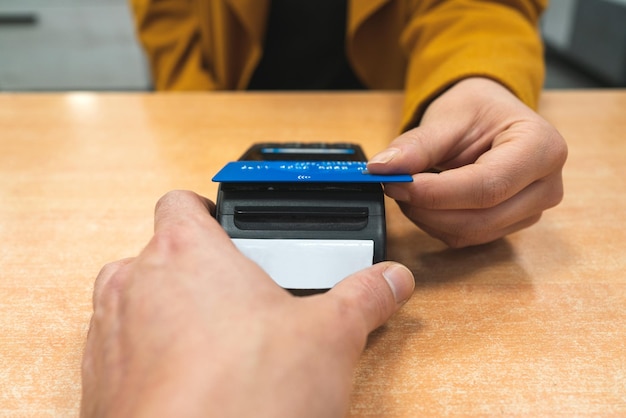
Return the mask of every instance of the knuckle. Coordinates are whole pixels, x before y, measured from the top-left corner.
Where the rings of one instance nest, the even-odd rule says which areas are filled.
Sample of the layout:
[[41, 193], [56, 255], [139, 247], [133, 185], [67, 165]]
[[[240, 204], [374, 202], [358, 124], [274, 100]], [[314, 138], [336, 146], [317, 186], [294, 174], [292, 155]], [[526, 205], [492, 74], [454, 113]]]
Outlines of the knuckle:
[[166, 206], [170, 205], [172, 200], [175, 198], [176, 192], [177, 191], [169, 191], [159, 198], [156, 204], [156, 208], [159, 209], [165, 206]]
[[166, 193], [160, 198], [158, 200], [155, 206], [155, 210], [160, 211], [166, 211], [174, 209], [178, 207], [179, 205], [181, 195], [183, 195], [188, 192], [180, 190], [171, 190]]
[[554, 154], [557, 161], [560, 167], [564, 165], [568, 157], [569, 150], [567, 145], [564, 139], [559, 135], [559, 140], [555, 142], [554, 147], [555, 149]]
[[103, 293], [105, 297], [111, 295], [115, 295], [121, 292], [126, 285], [127, 281], [127, 275], [121, 273], [118, 271], [112, 275], [107, 281], [102, 288]]
[[445, 195], [442, 195], [438, 189], [438, 186], [434, 183], [428, 182], [423, 186], [423, 190], [419, 191], [421, 197], [425, 208], [434, 209], [440, 209], [446, 207], [446, 199]]
[[505, 200], [508, 196], [511, 186], [510, 182], [506, 177], [500, 176], [489, 176], [483, 180], [483, 181], [476, 196], [476, 203], [478, 208], [488, 208], [493, 207]]
[[110, 262], [105, 264], [100, 270], [98, 274], [96, 279], [97, 281], [104, 280], [104, 278], [112, 276], [120, 267], [120, 261], [113, 261], [115, 262]]
[[447, 234], [440, 238], [449, 248], [456, 249], [464, 248], [470, 246], [475, 245], [478, 243], [468, 235], [454, 234]]
[[447, 225], [446, 232], [439, 237], [448, 247], [456, 249], [479, 245], [493, 240], [497, 238], [493, 236], [494, 227], [489, 219], [479, 216], [470, 221], [466, 219]]
[[554, 184], [545, 200], [547, 208], [550, 208], [556, 206], [561, 203], [564, 197], [564, 190], [562, 182], [559, 181]]
[[106, 297], [119, 290], [123, 283], [120, 273], [120, 271], [124, 266], [123, 261], [116, 261], [105, 264], [101, 269], [96, 278], [94, 285], [94, 302]]
[[558, 205], [563, 200], [564, 196], [564, 188], [561, 173], [557, 173], [556, 175], [543, 181], [548, 184], [544, 186], [544, 190], [541, 201], [542, 205], [541, 209], [548, 209]]
[[[94, 313], [102, 311], [110, 311], [112, 310], [127, 284], [127, 276], [120, 273], [120, 270], [118, 270], [108, 276], [104, 282], [97, 280], [94, 289], [92, 300], [94, 311]], [[103, 270], [108, 267], [106, 265]]]
[[[147, 247], [149, 250], [144, 258], [152, 261], [160, 259], [165, 259], [162, 254], [174, 254], [179, 253], [183, 250], [188, 247], [189, 234], [184, 225], [179, 225], [178, 226], [160, 230], [156, 232]], [[148, 256], [154, 252], [155, 257], [150, 257]]]
[[539, 213], [534, 215], [533, 215], [528, 218], [521, 224], [519, 229], [525, 228], [535, 224], [539, 222], [541, 219], [543, 215], [543, 213]]
[[440, 239], [450, 248], [455, 249], [463, 248], [468, 245], [463, 241], [463, 239], [462, 238], [458, 236], [448, 235]]
[[551, 129], [551, 133], [548, 137], [547, 145], [548, 149], [546, 151], [547, 155], [549, 155], [556, 166], [561, 167], [565, 164], [568, 156], [568, 148], [567, 144], [565, 140], [559, 132], [554, 128], [549, 125]]

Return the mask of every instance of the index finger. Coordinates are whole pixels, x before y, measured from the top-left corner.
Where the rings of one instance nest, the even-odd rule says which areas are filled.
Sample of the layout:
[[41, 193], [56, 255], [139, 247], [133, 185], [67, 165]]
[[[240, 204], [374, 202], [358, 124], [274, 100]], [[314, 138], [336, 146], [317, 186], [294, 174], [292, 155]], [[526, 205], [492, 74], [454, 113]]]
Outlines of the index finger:
[[177, 190], [166, 193], [156, 204], [154, 218], [154, 229], [155, 233], [166, 228], [194, 223], [209, 227], [213, 227], [217, 224], [211, 216], [215, 211], [215, 204], [210, 200], [190, 191], [185, 191]]
[[511, 127], [507, 132], [498, 136], [494, 142], [494, 147], [483, 154], [474, 163], [444, 171], [438, 174], [424, 173], [415, 175], [413, 183], [405, 185], [387, 185], [384, 190], [390, 197], [428, 209], [480, 209], [492, 207], [509, 199], [536, 181], [546, 177], [563, 166], [564, 162], [563, 153], [558, 151], [559, 141], [544, 137], [541, 131], [528, 130], [521, 127]]
[[419, 201], [428, 203], [425, 207], [432, 209], [480, 209], [493, 207], [507, 200], [536, 180], [533, 168], [522, 163], [512, 161], [508, 164], [495, 158], [484, 158], [483, 161], [430, 175], [419, 175], [415, 189]]

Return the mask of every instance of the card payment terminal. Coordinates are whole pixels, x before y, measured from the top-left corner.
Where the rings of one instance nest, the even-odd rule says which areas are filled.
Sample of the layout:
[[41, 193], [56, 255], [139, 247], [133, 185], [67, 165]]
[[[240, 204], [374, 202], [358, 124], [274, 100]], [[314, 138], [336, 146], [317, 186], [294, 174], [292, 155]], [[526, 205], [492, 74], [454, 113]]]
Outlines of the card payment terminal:
[[[343, 143], [258, 143], [249, 148], [237, 162], [231, 163], [212, 179], [219, 182], [215, 216], [241, 252], [256, 262], [283, 288], [295, 290], [312, 290], [329, 289], [348, 275], [385, 259], [386, 234], [384, 197], [380, 179], [367, 175], [365, 168], [366, 157], [359, 145]], [[410, 176], [404, 176], [403, 180], [395, 179], [391, 181], [410, 181]]]

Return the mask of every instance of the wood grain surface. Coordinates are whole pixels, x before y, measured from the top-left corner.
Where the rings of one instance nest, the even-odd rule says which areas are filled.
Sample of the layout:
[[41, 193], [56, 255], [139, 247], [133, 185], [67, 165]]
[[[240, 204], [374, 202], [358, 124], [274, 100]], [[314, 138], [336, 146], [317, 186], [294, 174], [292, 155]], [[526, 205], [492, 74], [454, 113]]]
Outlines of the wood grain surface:
[[[209, 179], [225, 162], [235, 159], [253, 141], [352, 141], [361, 143], [370, 156], [396, 136], [403, 99], [398, 92], [258, 94], [246, 93], [146, 94], [0, 94], [0, 407], [0, 416], [77, 416], [80, 397], [80, 359], [90, 316], [92, 283], [103, 263], [137, 254], [152, 234], [152, 210], [157, 199], [169, 189], [190, 189], [215, 199], [216, 185]], [[571, 148], [565, 174], [566, 197], [561, 205], [547, 212], [537, 225], [486, 246], [450, 251], [406, 220], [392, 201], [388, 201], [389, 257], [411, 267], [418, 281], [413, 299], [384, 327], [373, 333], [356, 374], [351, 414], [355, 416], [626, 416], [626, 90], [545, 92], [539, 111], [561, 131]]]

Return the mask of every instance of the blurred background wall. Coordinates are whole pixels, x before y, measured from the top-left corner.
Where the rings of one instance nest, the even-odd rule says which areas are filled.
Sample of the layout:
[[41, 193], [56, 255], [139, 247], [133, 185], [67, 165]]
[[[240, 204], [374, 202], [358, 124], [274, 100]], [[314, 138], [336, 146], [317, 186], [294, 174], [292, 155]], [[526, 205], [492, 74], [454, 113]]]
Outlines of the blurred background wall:
[[[143, 54], [136, 40], [127, 0], [0, 0], [0, 91], [112, 90], [140, 91], [150, 89], [151, 85]], [[552, 0], [543, 18], [541, 28], [545, 42], [547, 67], [546, 88], [577, 88], [626, 87], [626, 0]]]
[[551, 0], [542, 20], [541, 28], [546, 48], [547, 75], [545, 88], [590, 87], [626, 87], [626, 0]]
[[150, 87], [149, 77], [142, 52], [136, 40], [130, 11], [127, 0], [0, 0], [0, 90], [144, 90]]

